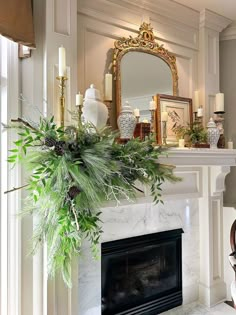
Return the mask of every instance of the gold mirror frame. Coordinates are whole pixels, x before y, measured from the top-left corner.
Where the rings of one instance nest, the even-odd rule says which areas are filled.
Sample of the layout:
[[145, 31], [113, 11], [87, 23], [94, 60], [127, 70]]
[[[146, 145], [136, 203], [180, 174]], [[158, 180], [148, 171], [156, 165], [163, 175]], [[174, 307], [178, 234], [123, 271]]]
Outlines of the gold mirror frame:
[[172, 74], [173, 84], [173, 95], [176, 96], [178, 95], [178, 76], [176, 62], [176, 57], [161, 45], [155, 42], [155, 38], [154, 36], [153, 29], [150, 24], [143, 22], [140, 27], [138, 36], [134, 38], [131, 36], [125, 39], [125, 37], [115, 41], [114, 46], [113, 64], [114, 78], [116, 81], [116, 104], [117, 116], [119, 115], [121, 108], [121, 60], [123, 56], [127, 53], [132, 51], [148, 53], [160, 58], [167, 63], [170, 69]]

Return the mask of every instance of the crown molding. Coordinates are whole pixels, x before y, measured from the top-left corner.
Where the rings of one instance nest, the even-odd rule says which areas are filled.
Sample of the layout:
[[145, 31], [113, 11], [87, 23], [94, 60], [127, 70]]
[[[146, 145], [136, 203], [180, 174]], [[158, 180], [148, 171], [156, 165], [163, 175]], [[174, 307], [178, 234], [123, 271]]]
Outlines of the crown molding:
[[232, 20], [218, 14], [207, 9], [205, 9], [200, 12], [200, 28], [206, 27], [215, 31], [220, 32], [224, 29], [231, 23], [232, 23]]
[[236, 21], [233, 21], [227, 28], [223, 30], [223, 31], [220, 35], [220, 40], [232, 40], [236, 39]]
[[155, 39], [173, 44], [177, 43], [182, 46], [193, 50], [197, 49], [198, 42], [199, 22], [199, 13], [169, 0], [141, 0], [89, 0], [78, 0], [78, 15], [88, 17], [98, 21], [104, 22], [109, 25], [121, 28], [126, 31], [137, 33], [140, 25], [146, 17], [148, 23], [150, 21], [154, 29]]
[[172, 1], [168, 0], [141, 0], [98, 0], [94, 1], [84, 0], [78, 0], [78, 10], [79, 12], [83, 11], [83, 8], [87, 8], [94, 9], [98, 11], [102, 12], [106, 11], [108, 7], [112, 6], [116, 9], [120, 7], [134, 13], [135, 15], [142, 16], [156, 17], [155, 20], [158, 20], [158, 17], [167, 19], [169, 23], [177, 24], [175, 23], [181, 24], [186, 27], [187, 26], [194, 29], [198, 30], [199, 26], [199, 12]]
[[199, 13], [192, 9], [175, 2], [168, 0], [142, 0], [144, 1], [136, 0], [108, 0], [109, 2], [118, 3], [122, 4], [124, 6], [128, 6], [134, 10], [141, 9], [156, 15], [162, 16], [168, 19], [178, 23], [187, 25], [190, 27], [197, 29], [199, 28]]

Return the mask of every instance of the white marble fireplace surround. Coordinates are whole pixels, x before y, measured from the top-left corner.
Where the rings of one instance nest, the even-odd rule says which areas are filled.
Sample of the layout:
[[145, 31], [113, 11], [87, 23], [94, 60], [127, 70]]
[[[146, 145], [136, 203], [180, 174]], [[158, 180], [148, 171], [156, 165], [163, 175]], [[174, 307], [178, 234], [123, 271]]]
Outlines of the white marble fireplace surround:
[[[144, 195], [139, 195], [134, 203], [122, 202], [118, 207], [114, 204], [108, 204], [102, 209], [103, 233], [101, 242], [103, 242], [174, 229], [181, 228], [185, 231], [182, 238], [183, 300], [184, 304], [199, 300], [208, 307], [226, 299], [226, 285], [224, 281], [223, 262], [223, 206], [222, 197], [225, 177], [230, 171], [230, 166], [236, 165], [236, 150], [186, 149], [170, 149], [167, 157], [162, 158], [160, 162], [176, 165], [175, 173], [183, 178], [182, 182], [175, 184], [165, 183], [163, 187], [164, 204], [154, 205], [147, 188]], [[79, 267], [79, 315], [101, 315], [101, 260], [92, 260], [90, 251], [85, 245]]]

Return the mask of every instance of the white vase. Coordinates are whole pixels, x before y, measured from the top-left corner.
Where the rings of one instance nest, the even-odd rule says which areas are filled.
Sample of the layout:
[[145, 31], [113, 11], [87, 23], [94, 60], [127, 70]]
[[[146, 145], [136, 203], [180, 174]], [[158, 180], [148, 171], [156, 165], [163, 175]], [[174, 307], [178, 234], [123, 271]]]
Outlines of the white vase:
[[89, 89], [86, 90], [85, 94], [85, 98], [83, 106], [83, 113], [84, 121], [92, 123], [97, 129], [100, 129], [106, 126], [107, 121], [108, 117], [108, 110], [106, 105], [101, 102], [101, 99], [99, 90], [95, 89], [94, 85], [92, 84], [91, 84]]
[[220, 136], [220, 132], [218, 128], [216, 126], [215, 121], [214, 123], [213, 118], [210, 118], [210, 120], [207, 125], [207, 131], [208, 143], [210, 144], [210, 148], [215, 149], [217, 148], [217, 144]]
[[132, 109], [128, 103], [127, 101], [125, 106], [123, 106], [117, 121], [120, 132], [120, 138], [123, 139], [129, 139], [133, 138], [133, 135], [136, 124], [136, 118], [134, 114]]

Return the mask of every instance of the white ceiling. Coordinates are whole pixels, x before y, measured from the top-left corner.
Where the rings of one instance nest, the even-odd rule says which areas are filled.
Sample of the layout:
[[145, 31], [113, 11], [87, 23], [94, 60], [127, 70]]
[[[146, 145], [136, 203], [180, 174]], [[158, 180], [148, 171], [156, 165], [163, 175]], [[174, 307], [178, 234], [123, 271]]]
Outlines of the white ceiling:
[[171, 1], [176, 2], [191, 8], [195, 10], [200, 11], [204, 9], [205, 8], [215, 12], [223, 16], [233, 20], [236, 20], [236, 0], [173, 0]]

